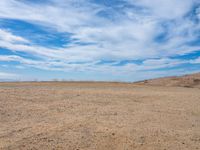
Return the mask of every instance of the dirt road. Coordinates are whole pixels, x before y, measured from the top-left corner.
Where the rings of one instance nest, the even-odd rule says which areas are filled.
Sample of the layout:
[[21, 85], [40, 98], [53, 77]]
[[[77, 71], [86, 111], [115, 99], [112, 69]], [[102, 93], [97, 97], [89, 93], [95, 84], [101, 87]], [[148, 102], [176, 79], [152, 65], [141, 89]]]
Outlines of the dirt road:
[[149, 86], [120, 83], [74, 83], [44, 82], [42, 83], [0, 83], [0, 149], [5, 150], [25, 150], [29, 149], [36, 150], [57, 150], [61, 149], [68, 150], [195, 150], [200, 149], [200, 89], [196, 88]]

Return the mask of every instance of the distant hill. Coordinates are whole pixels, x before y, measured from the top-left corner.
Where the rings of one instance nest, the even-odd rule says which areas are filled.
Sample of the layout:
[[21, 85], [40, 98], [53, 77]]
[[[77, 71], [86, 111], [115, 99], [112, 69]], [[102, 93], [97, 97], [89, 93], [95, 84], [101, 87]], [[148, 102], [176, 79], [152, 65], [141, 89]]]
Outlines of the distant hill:
[[142, 81], [137, 83], [140, 84], [148, 85], [163, 86], [176, 86], [192, 88], [200, 88], [200, 73], [194, 73], [196, 74], [192, 74], [181, 76], [176, 76], [160, 78], [148, 80]]

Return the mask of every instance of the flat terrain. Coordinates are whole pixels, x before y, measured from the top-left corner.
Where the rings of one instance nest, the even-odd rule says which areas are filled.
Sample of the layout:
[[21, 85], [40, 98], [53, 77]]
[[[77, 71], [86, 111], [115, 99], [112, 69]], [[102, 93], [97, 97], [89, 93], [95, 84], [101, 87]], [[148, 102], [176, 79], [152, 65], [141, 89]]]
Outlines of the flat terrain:
[[80, 83], [52, 82], [32, 83], [0, 83], [0, 149], [5, 150], [54, 150], [62, 149], [67, 150], [195, 150], [200, 149], [200, 88], [175, 87], [155, 86], [138, 84], [116, 83], [94, 83], [84, 82]]

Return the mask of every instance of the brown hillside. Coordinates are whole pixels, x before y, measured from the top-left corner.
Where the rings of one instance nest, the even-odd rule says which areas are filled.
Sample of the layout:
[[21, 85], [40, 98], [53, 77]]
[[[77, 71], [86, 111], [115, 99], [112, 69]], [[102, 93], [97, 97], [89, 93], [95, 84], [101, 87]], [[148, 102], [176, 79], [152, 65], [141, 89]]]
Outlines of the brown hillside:
[[200, 88], [200, 73], [196, 73], [194, 74], [186, 75], [178, 77], [178, 76], [169, 77], [153, 79], [149, 80], [144, 80], [146, 81], [139, 82], [139, 84], [151, 85], [164, 86], [177, 86], [193, 88]]

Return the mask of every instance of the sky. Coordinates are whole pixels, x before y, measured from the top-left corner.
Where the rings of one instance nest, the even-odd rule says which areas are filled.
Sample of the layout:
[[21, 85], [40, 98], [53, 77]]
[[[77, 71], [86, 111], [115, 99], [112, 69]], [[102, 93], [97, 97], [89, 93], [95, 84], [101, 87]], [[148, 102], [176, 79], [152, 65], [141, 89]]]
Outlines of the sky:
[[51, 80], [96, 81], [121, 81], [130, 82], [160, 77], [188, 74], [200, 71], [200, 0], [0, 0], [0, 81], [47, 81]]

